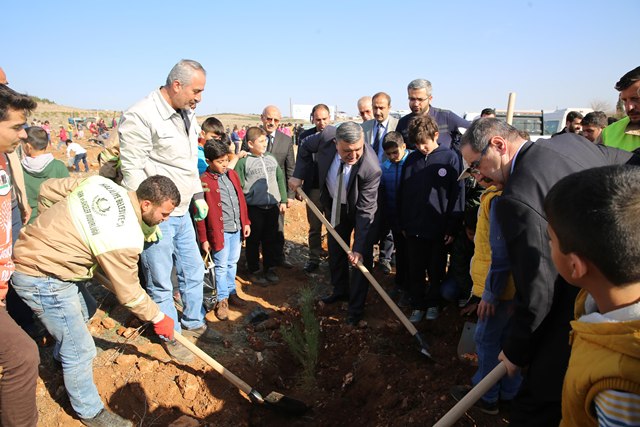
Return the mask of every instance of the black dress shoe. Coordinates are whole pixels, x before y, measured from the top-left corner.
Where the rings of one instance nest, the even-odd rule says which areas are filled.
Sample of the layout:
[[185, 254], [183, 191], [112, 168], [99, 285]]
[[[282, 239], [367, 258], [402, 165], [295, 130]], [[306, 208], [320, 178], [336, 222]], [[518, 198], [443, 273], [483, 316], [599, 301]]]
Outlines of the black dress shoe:
[[332, 304], [339, 301], [347, 301], [348, 297], [346, 295], [333, 293], [328, 296], [322, 298], [321, 301], [325, 304]]
[[309, 261], [308, 260], [303, 268], [303, 270], [307, 273], [311, 273], [318, 269], [319, 268], [319, 264], [315, 262]]
[[346, 323], [347, 325], [357, 327], [362, 317], [361, 316], [349, 315], [348, 314], [346, 321]]

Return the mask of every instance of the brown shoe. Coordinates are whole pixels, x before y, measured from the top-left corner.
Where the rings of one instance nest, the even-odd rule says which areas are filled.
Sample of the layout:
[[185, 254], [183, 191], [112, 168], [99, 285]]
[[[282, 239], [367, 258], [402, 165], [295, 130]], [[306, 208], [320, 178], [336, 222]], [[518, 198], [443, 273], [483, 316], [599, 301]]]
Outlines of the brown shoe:
[[228, 311], [229, 303], [228, 299], [223, 299], [217, 303], [214, 312], [216, 316], [219, 320], [224, 321], [228, 320]]
[[228, 299], [229, 301], [229, 305], [231, 305], [237, 307], [245, 307], [248, 303], [236, 294], [238, 293], [233, 293], [231, 294], [230, 294]]

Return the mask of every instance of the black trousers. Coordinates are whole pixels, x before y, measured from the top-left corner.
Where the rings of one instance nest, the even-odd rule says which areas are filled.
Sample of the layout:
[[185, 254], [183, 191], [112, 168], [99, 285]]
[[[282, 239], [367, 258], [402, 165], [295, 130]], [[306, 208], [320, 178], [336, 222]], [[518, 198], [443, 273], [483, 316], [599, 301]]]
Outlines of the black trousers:
[[[348, 316], [361, 316], [363, 312], [368, 291], [369, 284], [366, 278], [358, 268], [353, 268], [350, 277], [349, 268], [349, 261], [346, 253], [330, 233], [328, 239], [329, 263], [333, 293], [341, 295], [348, 295], [349, 299], [348, 310]], [[350, 246], [352, 233], [355, 227], [355, 220], [347, 215], [347, 205], [342, 205], [340, 223], [335, 227], [336, 231], [345, 242]], [[372, 225], [366, 237], [367, 241], [364, 252], [362, 253], [364, 266], [371, 270], [373, 265], [373, 243], [377, 236], [374, 223]], [[325, 216], [330, 219], [332, 202], [326, 204], [329, 208], [325, 210]]]
[[[444, 245], [444, 236], [441, 238], [427, 239], [414, 236], [406, 236], [406, 248], [408, 257], [408, 281], [412, 304], [412, 309], [425, 311], [428, 307], [438, 307], [440, 300], [440, 285], [444, 278], [446, 269], [446, 251]], [[425, 294], [425, 269], [429, 277], [429, 285]]]
[[393, 227], [391, 228], [396, 254], [396, 267], [395, 283], [398, 289], [405, 291], [409, 289], [407, 275], [408, 271], [407, 244], [405, 236], [402, 233], [399, 228]]
[[260, 270], [259, 258], [260, 250], [260, 246], [262, 247], [263, 267], [265, 271], [270, 268], [276, 265], [277, 235], [279, 211], [278, 205], [274, 205], [270, 207], [261, 207], [248, 205], [248, 212], [251, 223], [251, 231], [250, 235], [246, 240], [246, 245], [245, 254], [249, 271], [254, 272]]

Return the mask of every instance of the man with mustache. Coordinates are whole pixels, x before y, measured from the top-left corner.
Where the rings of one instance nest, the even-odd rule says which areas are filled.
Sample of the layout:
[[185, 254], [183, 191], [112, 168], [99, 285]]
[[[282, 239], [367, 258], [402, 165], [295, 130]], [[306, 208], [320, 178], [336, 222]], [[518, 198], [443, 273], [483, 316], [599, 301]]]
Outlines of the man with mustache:
[[[198, 138], [200, 130], [193, 110], [200, 101], [206, 84], [206, 72], [200, 63], [192, 60], [181, 60], [172, 69], [167, 77], [165, 85], [154, 91], [123, 114], [118, 130], [120, 139], [123, 180], [121, 185], [134, 192], [144, 179], [153, 175], [162, 175], [171, 179], [180, 191], [181, 201], [168, 220], [158, 225], [157, 232], [150, 236], [141, 255], [142, 270], [147, 281], [147, 291], [163, 312], [173, 319], [176, 331], [188, 336], [211, 342], [219, 340], [220, 336], [206, 325], [203, 304], [203, 289], [204, 267], [197, 244], [193, 225], [188, 211], [192, 200], [196, 209], [194, 220], [201, 220], [206, 217], [208, 210], [197, 168]], [[187, 362], [193, 359], [192, 353], [176, 341], [165, 341], [165, 346], [170, 355], [181, 362]], [[177, 273], [179, 289], [184, 307], [180, 322], [174, 304], [171, 276], [174, 265]]]
[[634, 151], [640, 147], [640, 66], [625, 74], [615, 85], [615, 89], [620, 92], [620, 98], [623, 103], [627, 116], [602, 130], [600, 137], [604, 145], [610, 146], [630, 151]]

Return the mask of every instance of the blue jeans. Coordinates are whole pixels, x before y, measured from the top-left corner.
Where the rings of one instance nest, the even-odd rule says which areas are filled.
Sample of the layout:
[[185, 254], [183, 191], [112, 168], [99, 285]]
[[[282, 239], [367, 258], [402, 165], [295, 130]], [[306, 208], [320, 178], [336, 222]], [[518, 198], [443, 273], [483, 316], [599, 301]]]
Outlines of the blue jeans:
[[80, 418], [93, 418], [104, 407], [93, 380], [93, 360], [96, 354], [95, 344], [86, 324], [96, 309], [95, 301], [87, 291], [84, 282], [66, 282], [50, 277], [33, 277], [16, 271], [12, 277], [13, 287], [18, 294], [35, 313], [55, 340], [54, 357], [62, 363], [64, 383], [72, 406]]
[[[500, 301], [496, 304], [494, 316], [484, 320], [478, 320], [474, 338], [475, 343], [478, 356], [478, 369], [472, 378], [472, 382], [474, 386], [480, 382], [493, 368], [499, 364], [498, 356], [502, 348], [502, 343], [507, 334], [508, 330], [507, 325], [512, 311], [513, 301]], [[511, 400], [518, 393], [522, 379], [520, 372], [516, 376], [512, 377], [506, 375], [482, 396], [482, 399], [489, 403], [497, 402], [499, 398], [505, 400]]]
[[87, 153], [83, 153], [81, 154], [76, 154], [74, 157], [74, 167], [76, 172], [80, 171], [79, 165], [81, 161], [83, 162], [85, 170], [85, 172], [88, 172], [89, 170], [87, 159]]
[[233, 233], [224, 232], [224, 246], [220, 251], [213, 253], [213, 258], [217, 292], [217, 300], [220, 301], [229, 297], [229, 295], [236, 292], [235, 287], [235, 279], [237, 268], [237, 264], [240, 257], [241, 249], [241, 231]]
[[[194, 228], [189, 214], [179, 216], [173, 216], [159, 225], [163, 238], [155, 243], [146, 243], [141, 256], [141, 261], [147, 284], [147, 291], [163, 313], [171, 317], [174, 321], [176, 331], [181, 332], [181, 325], [188, 329], [197, 329], [205, 324], [205, 311], [203, 305], [203, 291], [204, 265], [197, 245]], [[175, 262], [179, 290], [184, 307], [180, 324], [174, 303], [171, 273]]]

